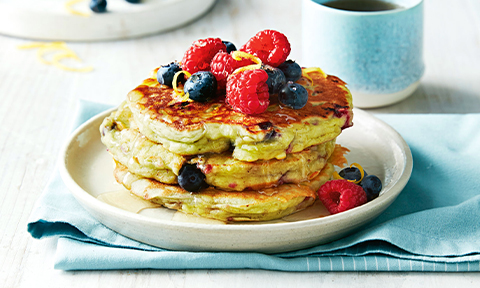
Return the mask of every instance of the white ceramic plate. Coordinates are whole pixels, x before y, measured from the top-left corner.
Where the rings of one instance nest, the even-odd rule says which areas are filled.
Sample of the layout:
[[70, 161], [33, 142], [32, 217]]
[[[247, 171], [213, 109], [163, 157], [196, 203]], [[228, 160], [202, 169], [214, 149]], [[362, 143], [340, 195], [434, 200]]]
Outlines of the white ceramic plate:
[[221, 225], [215, 221], [198, 223], [196, 217], [178, 217], [180, 213], [166, 208], [147, 209], [145, 213], [135, 213], [124, 210], [100, 201], [97, 197], [105, 193], [122, 189], [114, 180], [112, 160], [100, 140], [99, 126], [103, 120], [111, 111], [107, 111], [96, 116], [85, 123], [74, 132], [61, 153], [60, 172], [65, 183], [84, 208], [103, 224], [123, 235], [154, 246], [176, 250], [201, 251], [253, 251], [271, 253], [291, 251], [325, 243], [338, 239], [355, 231], [375, 218], [393, 202], [405, 186], [410, 177], [412, 168], [412, 157], [409, 147], [400, 135], [386, 123], [359, 109], [354, 109], [354, 126], [343, 131], [336, 142], [352, 150], [347, 155], [348, 163], [360, 163], [369, 174], [375, 174], [382, 180], [384, 188], [378, 198], [359, 207], [334, 215], [305, 220], [301, 217], [298, 221], [290, 217], [289, 222], [278, 221]]
[[86, 0], [73, 6], [75, 10], [90, 15], [86, 17], [72, 14], [64, 7], [68, 0], [1, 0], [0, 5], [0, 33], [7, 35], [30, 39], [72, 41], [96, 41], [124, 39], [142, 36], [165, 31], [178, 27], [194, 20], [207, 12], [215, 2], [215, 0], [144, 0], [138, 4], [132, 4], [122, 0], [108, 0], [107, 13], [94, 13], [88, 8], [90, 0]]

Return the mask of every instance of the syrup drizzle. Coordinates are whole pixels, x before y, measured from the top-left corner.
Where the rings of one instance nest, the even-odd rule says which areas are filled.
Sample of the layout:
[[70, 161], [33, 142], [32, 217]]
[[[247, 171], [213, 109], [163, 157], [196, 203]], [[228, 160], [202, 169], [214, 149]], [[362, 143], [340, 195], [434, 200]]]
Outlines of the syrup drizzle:
[[124, 210], [135, 213], [140, 213], [142, 210], [152, 208], [160, 208], [162, 205], [155, 204], [149, 201], [144, 200], [131, 194], [128, 190], [125, 189], [123, 190], [108, 192], [100, 195], [96, 198], [108, 204], [121, 209]]

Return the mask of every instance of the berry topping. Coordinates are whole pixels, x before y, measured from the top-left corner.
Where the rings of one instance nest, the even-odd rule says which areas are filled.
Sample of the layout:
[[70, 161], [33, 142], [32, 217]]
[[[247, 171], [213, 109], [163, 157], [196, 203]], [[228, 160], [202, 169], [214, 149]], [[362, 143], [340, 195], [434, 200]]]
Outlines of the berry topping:
[[228, 103], [232, 106], [235, 111], [250, 114], [258, 114], [264, 112], [267, 108], [269, 104], [269, 99], [268, 86], [266, 82], [268, 79], [268, 75], [263, 69], [255, 69], [251, 70], [246, 70], [235, 73], [229, 76], [226, 89], [226, 95]]
[[222, 41], [223, 45], [224, 43], [226, 47], [226, 53], [231, 53], [229, 52], [235, 51], [237, 50], [236, 46], [232, 43], [228, 41]]
[[322, 185], [318, 191], [319, 198], [324, 205], [330, 213], [330, 214], [334, 214], [345, 211], [364, 204], [367, 202], [367, 197], [365, 191], [358, 185], [342, 179], [328, 181]]
[[157, 81], [161, 84], [168, 85], [166, 86], [173, 87], [173, 79], [176, 73], [182, 70], [178, 62], [177, 63], [176, 61], [169, 64], [162, 66], [158, 69], [157, 76]]
[[303, 108], [306, 104], [308, 100], [308, 93], [306, 89], [301, 85], [293, 82], [289, 82], [285, 85], [284, 85], [278, 94], [278, 98], [280, 102], [284, 105], [294, 109], [299, 109]]
[[217, 89], [217, 82], [215, 76], [211, 72], [205, 71], [202, 71], [195, 73], [188, 78], [184, 86], [184, 93], [189, 95], [187, 96], [192, 100], [200, 102], [206, 102], [215, 97]]
[[185, 190], [189, 192], [197, 192], [202, 189], [208, 187], [208, 185], [205, 181], [206, 176], [202, 173], [200, 169], [194, 164], [186, 164], [182, 166], [179, 172], [178, 178], [178, 182], [181, 187]]
[[373, 175], [368, 175], [361, 181], [360, 185], [363, 189], [365, 192], [367, 197], [367, 201], [370, 201], [378, 197], [380, 192], [382, 189], [382, 183], [380, 179], [377, 176]]
[[226, 47], [219, 38], [209, 38], [205, 39], [196, 40], [189, 49], [185, 53], [183, 57], [182, 64], [182, 69], [192, 74], [199, 71], [210, 71], [210, 65], [211, 61], [215, 55], [219, 52], [226, 52]]
[[286, 60], [291, 50], [290, 44], [286, 36], [278, 31], [272, 30], [264, 30], [259, 32], [246, 43], [240, 50], [256, 56], [260, 58], [264, 64], [267, 64], [274, 67], [278, 66]]
[[335, 171], [333, 175], [334, 179], [343, 179], [347, 180], [356, 184], [358, 184], [362, 181], [364, 177], [368, 175], [361, 165], [357, 163], [353, 163], [348, 167], [343, 169], [338, 173], [336, 172]]
[[215, 55], [210, 64], [211, 71], [215, 76], [217, 80], [219, 90], [225, 90], [228, 76], [234, 72], [238, 68], [249, 65], [253, 63], [252, 61], [247, 59], [235, 60], [232, 55], [224, 52], [220, 52]]
[[97, 13], [102, 13], [106, 12], [107, 1], [105, 0], [91, 0], [89, 4], [90, 9], [94, 12]]
[[270, 95], [271, 94], [277, 94], [286, 83], [287, 82], [284, 74], [280, 69], [267, 65], [263, 65], [261, 69], [265, 70], [268, 75], [267, 85], [268, 85]]
[[362, 170], [356, 167], [351, 166], [346, 168], [345, 168], [340, 171], [339, 174], [340, 177], [346, 180], [348, 180], [357, 184], [363, 179], [363, 177], [367, 175], [367, 173]]
[[278, 66], [279, 69], [283, 72], [285, 76], [287, 81], [290, 81], [295, 82], [301, 78], [302, 74], [302, 70], [300, 66], [295, 62], [292, 60], [288, 60]]

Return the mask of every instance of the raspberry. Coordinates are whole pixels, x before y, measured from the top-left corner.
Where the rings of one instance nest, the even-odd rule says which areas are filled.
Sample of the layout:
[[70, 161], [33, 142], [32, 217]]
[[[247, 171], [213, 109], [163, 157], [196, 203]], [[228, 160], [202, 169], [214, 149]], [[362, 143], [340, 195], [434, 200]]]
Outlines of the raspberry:
[[217, 53], [221, 51], [226, 52], [226, 47], [219, 38], [208, 38], [206, 39], [202, 39], [195, 41], [189, 49], [185, 53], [182, 60], [182, 69], [192, 74], [199, 71], [210, 71], [210, 63], [212, 59]]
[[365, 192], [362, 187], [358, 185], [343, 179], [335, 180], [328, 181], [323, 185], [322, 185], [318, 191], [319, 198], [330, 213], [330, 214], [334, 214], [348, 210], [361, 205], [367, 202], [367, 197]]
[[227, 78], [237, 68], [253, 64], [252, 60], [245, 59], [238, 61], [234, 59], [231, 55], [224, 52], [218, 52], [213, 58], [210, 64], [210, 68], [212, 73], [214, 74], [217, 81], [219, 90], [223, 90], [226, 88]]
[[262, 69], [255, 69], [251, 70], [247, 70], [233, 74], [228, 78], [226, 90], [226, 95], [228, 103], [233, 107], [235, 111], [250, 114], [258, 114], [264, 112], [267, 108], [269, 104], [269, 97], [268, 86], [266, 82], [268, 78], [268, 74]]
[[264, 30], [259, 32], [246, 43], [240, 50], [245, 52], [256, 56], [261, 59], [263, 63], [271, 66], [276, 67], [283, 63], [287, 58], [291, 50], [290, 44], [286, 36], [278, 31], [272, 30]]

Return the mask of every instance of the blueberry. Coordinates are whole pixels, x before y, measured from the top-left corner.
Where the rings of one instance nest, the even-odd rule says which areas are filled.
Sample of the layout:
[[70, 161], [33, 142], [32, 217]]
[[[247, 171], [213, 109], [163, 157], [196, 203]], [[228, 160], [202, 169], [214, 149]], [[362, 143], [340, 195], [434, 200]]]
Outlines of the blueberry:
[[[157, 75], [157, 81], [161, 84], [167, 85], [168, 86], [173, 87], [173, 81], [174, 75], [178, 72], [182, 70], [178, 62], [177, 63], [176, 61], [169, 64], [161, 66], [158, 70]], [[183, 76], [178, 78], [177, 79], [183, 78]], [[177, 80], [178, 84], [179, 80]]]
[[[361, 174], [360, 170], [356, 167], [349, 167], [342, 169], [339, 173], [339, 175], [343, 178], [347, 180], [351, 180], [358, 181], [361, 179]], [[368, 175], [364, 170], [364, 177]]]
[[185, 190], [189, 192], [197, 192], [202, 189], [208, 187], [208, 185], [205, 181], [206, 176], [202, 172], [199, 168], [197, 168], [196, 164], [184, 164], [179, 172], [178, 181], [179, 185]]
[[215, 76], [211, 72], [205, 71], [199, 71], [188, 78], [184, 86], [184, 90], [185, 94], [189, 93], [189, 98], [195, 101], [202, 102], [206, 102], [215, 97], [217, 89], [217, 82]]
[[295, 62], [292, 60], [288, 60], [278, 66], [279, 69], [282, 70], [285, 76], [287, 81], [291, 81], [294, 82], [300, 79], [302, 75], [302, 70], [300, 66]]
[[268, 86], [270, 95], [271, 94], [275, 94], [279, 93], [280, 89], [287, 83], [285, 76], [281, 70], [268, 65], [263, 65], [262, 68], [268, 74], [268, 78], [266, 82]]
[[367, 197], [367, 201], [370, 201], [378, 197], [380, 192], [382, 189], [382, 183], [380, 179], [377, 176], [373, 175], [368, 175], [360, 182], [360, 186], [363, 188], [366, 193]]
[[303, 108], [306, 104], [308, 100], [308, 93], [306, 89], [301, 85], [290, 81], [285, 85], [283, 86], [278, 95], [279, 101], [284, 105], [294, 109], [299, 109]]
[[228, 54], [233, 51], [237, 51], [237, 50], [236, 46], [232, 43], [228, 41], [222, 41], [222, 43], [226, 45], [226, 53], [228, 53]]
[[89, 6], [92, 11], [98, 13], [102, 13], [106, 12], [107, 1], [105, 0], [91, 0]]
[[125, 0], [130, 3], [136, 4], [141, 2], [141, 0]]

